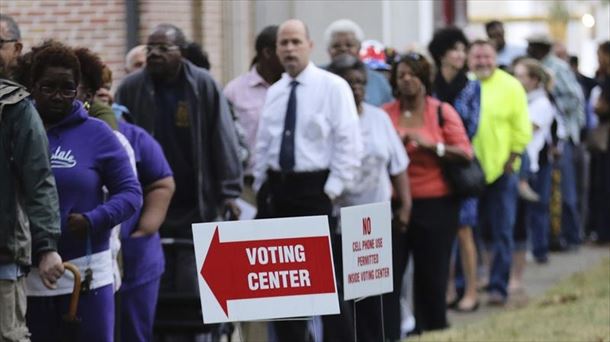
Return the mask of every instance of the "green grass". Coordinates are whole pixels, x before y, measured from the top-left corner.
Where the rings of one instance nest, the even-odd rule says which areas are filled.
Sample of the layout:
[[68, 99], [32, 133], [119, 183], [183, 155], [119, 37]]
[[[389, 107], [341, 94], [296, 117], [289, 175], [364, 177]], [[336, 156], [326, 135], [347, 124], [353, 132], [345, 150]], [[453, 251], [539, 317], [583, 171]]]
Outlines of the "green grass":
[[477, 322], [439, 332], [425, 334], [408, 341], [496, 341], [500, 342], [511, 341], [550, 341], [554, 342], [575, 341], [610, 342], [610, 259], [605, 259], [600, 265], [576, 274], [560, 283], [548, 291], [543, 297], [531, 301], [527, 306], [520, 309], [510, 310], [491, 315]]

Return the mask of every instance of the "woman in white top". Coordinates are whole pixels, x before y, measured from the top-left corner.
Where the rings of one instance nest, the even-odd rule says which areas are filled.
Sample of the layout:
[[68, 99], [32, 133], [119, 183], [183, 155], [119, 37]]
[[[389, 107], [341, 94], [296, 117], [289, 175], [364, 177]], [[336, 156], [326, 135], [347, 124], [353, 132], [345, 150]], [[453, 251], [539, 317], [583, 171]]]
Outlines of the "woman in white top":
[[[328, 68], [332, 72], [344, 78], [352, 89], [359, 117], [359, 123], [364, 149], [361, 162], [361, 166], [356, 174], [355, 182], [338, 198], [336, 203], [341, 207], [387, 201], [391, 201], [393, 189], [401, 204], [394, 214], [394, 222], [393, 226], [405, 232], [409, 220], [411, 209], [411, 197], [408, 177], [406, 172], [409, 160], [403, 144], [397, 134], [389, 117], [383, 110], [364, 102], [366, 82], [367, 82], [365, 65], [357, 58], [351, 55], [344, 54], [335, 58]], [[378, 298], [370, 298], [357, 303], [358, 316], [358, 340], [377, 340], [382, 337], [379, 309], [380, 305]], [[394, 285], [394, 291], [400, 291], [400, 285]]]
[[551, 85], [551, 76], [537, 60], [529, 58], [523, 58], [516, 61], [514, 65], [514, 75], [521, 82], [527, 93], [528, 99], [528, 108], [533, 127], [533, 138], [526, 148], [526, 153], [529, 160], [529, 169], [524, 171], [530, 172], [529, 182], [532, 188], [539, 196], [539, 201], [533, 202], [523, 202], [519, 204], [522, 208], [521, 219], [518, 218], [515, 228], [515, 251], [513, 255], [513, 264], [509, 290], [522, 291], [522, 277], [525, 266], [525, 257], [527, 236], [529, 232], [535, 260], [540, 263], [545, 263], [547, 259], [548, 246], [549, 208], [551, 181], [551, 165], [543, 151], [546, 143], [551, 138], [551, 127], [555, 119], [556, 111], [548, 96]]

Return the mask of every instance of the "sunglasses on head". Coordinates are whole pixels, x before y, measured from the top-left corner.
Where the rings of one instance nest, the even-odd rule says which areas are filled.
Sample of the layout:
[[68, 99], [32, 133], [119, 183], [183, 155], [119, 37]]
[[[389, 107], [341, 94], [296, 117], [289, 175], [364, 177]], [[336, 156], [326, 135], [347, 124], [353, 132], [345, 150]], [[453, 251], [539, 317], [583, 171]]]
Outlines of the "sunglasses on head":
[[403, 56], [411, 60], [418, 61], [422, 59], [424, 57], [420, 54], [415, 52], [410, 52], [406, 54]]

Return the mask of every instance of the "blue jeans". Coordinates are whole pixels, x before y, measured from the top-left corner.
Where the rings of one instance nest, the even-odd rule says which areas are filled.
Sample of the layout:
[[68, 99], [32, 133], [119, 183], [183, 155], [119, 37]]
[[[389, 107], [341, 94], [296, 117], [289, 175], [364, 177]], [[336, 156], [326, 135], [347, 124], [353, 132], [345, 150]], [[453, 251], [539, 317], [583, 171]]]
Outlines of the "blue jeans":
[[561, 184], [562, 206], [562, 236], [569, 245], [577, 245], [581, 243], [580, 230], [580, 216], [578, 208], [578, 197], [576, 187], [576, 177], [574, 157], [574, 145], [570, 142], [564, 142], [563, 147], [562, 155], [559, 162], [559, 166], [561, 170]]
[[492, 184], [488, 185], [479, 202], [480, 208], [480, 221], [481, 231], [488, 251], [492, 253], [492, 259], [488, 291], [494, 292], [506, 297], [512, 259], [513, 241], [513, 232], [516, 216], [518, 193], [517, 188], [518, 176], [514, 174], [504, 174]]
[[519, 179], [522, 180], [529, 180], [531, 177], [532, 173], [530, 170], [531, 165], [529, 157], [526, 151], [521, 156], [521, 164], [519, 172]]
[[530, 183], [533, 189], [540, 197], [540, 201], [528, 203], [527, 206], [526, 222], [530, 236], [530, 240], [533, 254], [536, 258], [543, 258], [547, 256], [549, 245], [549, 237], [550, 223], [549, 210], [551, 191], [551, 181], [552, 165], [549, 163], [541, 163], [540, 168], [533, 177]]

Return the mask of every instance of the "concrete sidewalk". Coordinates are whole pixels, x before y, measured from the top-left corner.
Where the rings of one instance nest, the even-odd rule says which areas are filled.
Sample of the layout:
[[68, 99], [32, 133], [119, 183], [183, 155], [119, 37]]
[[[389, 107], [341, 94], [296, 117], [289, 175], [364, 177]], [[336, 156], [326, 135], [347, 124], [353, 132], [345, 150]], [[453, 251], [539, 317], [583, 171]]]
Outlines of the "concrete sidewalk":
[[[528, 261], [524, 275], [524, 283], [526, 293], [530, 300], [542, 295], [550, 288], [562, 280], [577, 272], [585, 270], [596, 265], [605, 258], [610, 258], [610, 248], [606, 246], [583, 245], [579, 250], [559, 253], [551, 253], [547, 264], [541, 265], [529, 260]], [[479, 299], [480, 301], [480, 307], [476, 312], [468, 313], [459, 313], [452, 310], [448, 311], [449, 320], [452, 327], [464, 325], [477, 321], [491, 314], [497, 313], [515, 307], [510, 300], [506, 307], [490, 306], [486, 304], [486, 295], [481, 294]]]

